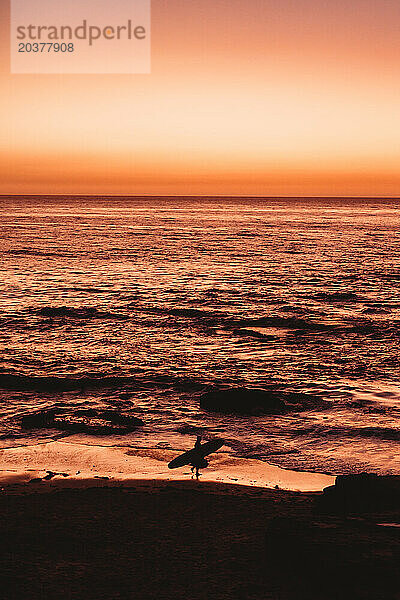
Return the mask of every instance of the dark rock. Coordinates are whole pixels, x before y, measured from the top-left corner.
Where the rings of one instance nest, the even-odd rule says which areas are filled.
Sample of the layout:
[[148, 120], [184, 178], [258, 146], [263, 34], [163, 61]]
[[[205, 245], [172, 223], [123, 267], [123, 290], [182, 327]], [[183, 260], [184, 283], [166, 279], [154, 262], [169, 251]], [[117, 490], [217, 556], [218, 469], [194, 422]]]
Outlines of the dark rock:
[[275, 518], [269, 524], [266, 534], [266, 574], [274, 581], [276, 589], [276, 597], [292, 600], [375, 600], [379, 598], [390, 600], [397, 598], [400, 575], [398, 568], [400, 556], [400, 536], [396, 532], [367, 521], [330, 519], [314, 522], [292, 518]]
[[292, 393], [273, 390], [242, 388], [233, 388], [228, 389], [213, 389], [202, 394], [200, 398], [200, 404], [201, 408], [208, 411], [232, 414], [255, 415], [281, 414], [287, 411], [294, 410], [308, 410], [315, 407], [322, 407], [324, 403], [322, 399], [311, 395], [300, 393]]
[[24, 415], [20, 418], [20, 423], [21, 427], [29, 429], [32, 428], [39, 428], [52, 427], [53, 422], [57, 411], [57, 409], [54, 408], [46, 410], [38, 411], [30, 414]]
[[142, 420], [131, 415], [122, 414], [117, 411], [112, 410], [88, 409], [78, 409], [73, 412], [66, 412], [66, 410], [53, 408], [22, 416], [20, 422], [21, 426], [28, 429], [35, 428], [50, 428], [79, 433], [85, 433], [97, 435], [112, 434], [123, 434], [131, 432], [139, 426], [144, 424]]
[[330, 513], [343, 514], [356, 513], [354, 514], [373, 513], [383, 511], [400, 509], [400, 476], [379, 476], [375, 474], [367, 473], [360, 474], [338, 476], [334, 485], [324, 489], [323, 494], [318, 500], [317, 507], [321, 512]]
[[277, 393], [254, 389], [240, 388], [235, 389], [217, 390], [210, 391], [203, 394], [200, 399], [200, 408], [215, 412], [228, 413], [258, 415], [265, 414], [274, 414], [283, 412], [286, 407], [285, 403]]

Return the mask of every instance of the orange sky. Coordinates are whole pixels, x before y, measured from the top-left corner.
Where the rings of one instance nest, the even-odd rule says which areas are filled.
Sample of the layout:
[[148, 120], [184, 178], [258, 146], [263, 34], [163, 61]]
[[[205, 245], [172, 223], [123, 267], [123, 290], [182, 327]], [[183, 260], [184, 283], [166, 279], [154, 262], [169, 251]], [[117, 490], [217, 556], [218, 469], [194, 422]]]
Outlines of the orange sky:
[[170, 194], [317, 195], [400, 195], [400, 3], [396, 0], [209, 0], [152, 0], [152, 73], [148, 75], [9, 75], [8, 1], [1, 0], [0, 193]]

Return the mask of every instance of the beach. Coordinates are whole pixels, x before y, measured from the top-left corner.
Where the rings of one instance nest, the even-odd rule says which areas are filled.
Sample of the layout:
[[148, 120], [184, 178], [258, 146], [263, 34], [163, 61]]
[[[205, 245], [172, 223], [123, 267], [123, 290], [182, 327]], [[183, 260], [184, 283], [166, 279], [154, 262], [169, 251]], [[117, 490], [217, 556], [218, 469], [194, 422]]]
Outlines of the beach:
[[363, 476], [350, 476], [350, 494], [340, 495], [346, 485], [338, 478], [323, 474], [286, 470], [259, 460], [233, 458], [223, 447], [208, 458], [210, 463], [197, 480], [191, 475], [190, 466], [170, 470], [167, 463], [179, 454], [179, 449], [107, 445], [107, 439], [71, 436], [61, 440], [3, 448], [0, 452], [0, 534], [1, 538], [0, 585], [5, 598], [50, 600], [54, 598], [106, 600], [131, 598], [149, 600], [155, 597], [167, 600], [182, 598], [308, 600], [367, 600], [399, 598], [398, 563], [400, 559], [400, 538], [398, 501], [400, 484], [397, 477], [383, 477], [365, 481]]

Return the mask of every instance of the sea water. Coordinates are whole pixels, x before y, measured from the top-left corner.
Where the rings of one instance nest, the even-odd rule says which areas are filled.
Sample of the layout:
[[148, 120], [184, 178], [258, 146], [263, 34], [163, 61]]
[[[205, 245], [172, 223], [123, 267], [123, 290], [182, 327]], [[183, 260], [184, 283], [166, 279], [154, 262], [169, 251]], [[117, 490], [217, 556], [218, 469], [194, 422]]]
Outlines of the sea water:
[[[366, 470], [382, 473], [398, 473], [400, 466], [399, 450], [400, 380], [400, 199], [249, 198], [142, 198], [35, 196], [0, 198], [1, 260], [0, 352], [0, 447], [8, 447], [71, 436], [61, 420], [55, 428], [44, 419], [33, 428], [21, 427], [21, 417], [55, 409], [70, 425], [83, 410], [90, 409], [95, 428], [89, 442], [140, 447], [189, 448], [199, 432], [206, 438], [224, 437], [228, 453], [297, 469], [338, 473]], [[253, 388], [305, 394], [321, 399], [319, 403], [266, 415], [217, 414], [200, 408], [202, 393], [215, 387], [224, 389]], [[108, 410], [142, 419], [145, 425], [123, 436], [101, 427]]]

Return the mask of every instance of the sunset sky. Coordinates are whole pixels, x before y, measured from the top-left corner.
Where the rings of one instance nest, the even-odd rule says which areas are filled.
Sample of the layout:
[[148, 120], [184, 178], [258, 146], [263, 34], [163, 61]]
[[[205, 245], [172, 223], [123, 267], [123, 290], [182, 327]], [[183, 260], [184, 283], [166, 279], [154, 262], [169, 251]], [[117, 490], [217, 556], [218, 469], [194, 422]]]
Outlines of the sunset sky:
[[0, 193], [148, 194], [297, 195], [400, 195], [400, 0], [162, 0], [152, 1], [152, 73], [148, 75], [9, 75], [9, 10], [7, 1], [1, 0]]

